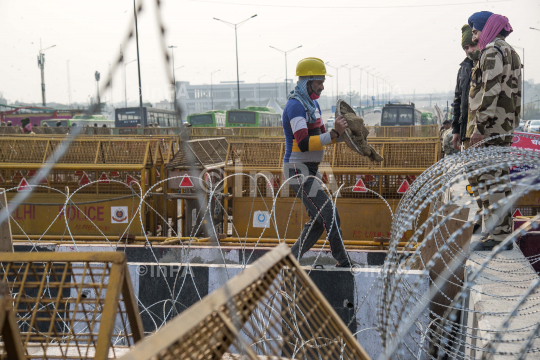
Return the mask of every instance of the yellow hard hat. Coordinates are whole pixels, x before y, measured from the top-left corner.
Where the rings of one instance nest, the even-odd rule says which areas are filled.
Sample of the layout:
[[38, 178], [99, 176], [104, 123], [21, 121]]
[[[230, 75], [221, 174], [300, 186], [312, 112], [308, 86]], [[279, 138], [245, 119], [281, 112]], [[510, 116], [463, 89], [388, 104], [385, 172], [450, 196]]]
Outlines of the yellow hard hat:
[[326, 68], [324, 62], [320, 59], [312, 57], [308, 57], [303, 59], [298, 62], [296, 69], [296, 76], [331, 76], [326, 72]]

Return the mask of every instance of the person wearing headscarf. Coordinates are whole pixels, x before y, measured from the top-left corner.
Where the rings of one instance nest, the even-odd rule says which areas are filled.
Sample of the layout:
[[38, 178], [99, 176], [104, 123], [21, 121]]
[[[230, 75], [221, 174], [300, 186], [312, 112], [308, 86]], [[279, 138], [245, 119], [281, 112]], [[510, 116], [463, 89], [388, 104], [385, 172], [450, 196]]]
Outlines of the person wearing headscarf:
[[461, 29], [462, 34], [461, 39], [461, 46], [465, 53], [466, 57], [461, 63], [457, 76], [453, 106], [454, 111], [452, 120], [453, 136], [452, 142], [455, 149], [460, 151], [460, 145], [466, 138], [466, 132], [468, 113], [468, 101], [470, 86], [470, 78], [473, 65], [472, 54], [478, 49], [478, 45], [472, 40], [472, 29], [468, 24], [464, 24]]
[[299, 78], [296, 87], [288, 96], [288, 100], [283, 111], [282, 122], [285, 138], [285, 149], [283, 169], [288, 184], [302, 200], [310, 219], [304, 226], [300, 236], [291, 249], [292, 254], [298, 259], [315, 244], [322, 234], [326, 231], [333, 257], [338, 261], [336, 267], [350, 267], [351, 265], [342, 240], [339, 215], [331, 200], [321, 186], [321, 175], [318, 170], [319, 166], [324, 157], [324, 146], [331, 143], [336, 143], [338, 137], [342, 135], [347, 125], [345, 120], [342, 116], [338, 116], [335, 121], [335, 127], [330, 132], [326, 131], [321, 119], [321, 110], [317, 100], [324, 89], [325, 76], [328, 76], [324, 62], [317, 58], [304, 58], [297, 65], [296, 74]]
[[[483, 146], [511, 146], [514, 129], [519, 126], [521, 106], [522, 63], [515, 50], [506, 42], [506, 38], [513, 31], [508, 19], [504, 16], [487, 12], [474, 13], [468, 21], [472, 31], [472, 40], [478, 43], [479, 50], [475, 52], [479, 60], [472, 70], [469, 97], [469, 111], [466, 135], [471, 141], [465, 141], [465, 147], [471, 146], [485, 140]], [[510, 169], [499, 169], [484, 172], [471, 181], [471, 185], [478, 184], [478, 192], [482, 197], [482, 209], [491, 217], [491, 206], [501, 199], [511, 194], [507, 178]], [[495, 219], [495, 225], [482, 240], [483, 249], [489, 250], [505, 239], [512, 230], [512, 220], [510, 210]]]
[[[461, 46], [465, 53], [466, 57], [462, 62], [458, 71], [453, 105], [454, 111], [452, 122], [452, 141], [453, 147], [456, 151], [460, 150], [461, 144], [469, 141], [466, 134], [469, 110], [469, 100], [470, 82], [472, 69], [478, 60], [473, 61], [473, 58], [478, 59], [479, 50], [477, 43], [472, 40], [472, 29], [467, 23], [461, 27]], [[482, 212], [482, 203], [479, 198], [477, 178], [473, 177], [469, 179], [471, 188], [475, 189], [474, 192], [478, 207], [477, 215]], [[476, 231], [481, 227], [482, 223], [481, 219], [474, 224], [474, 231]]]

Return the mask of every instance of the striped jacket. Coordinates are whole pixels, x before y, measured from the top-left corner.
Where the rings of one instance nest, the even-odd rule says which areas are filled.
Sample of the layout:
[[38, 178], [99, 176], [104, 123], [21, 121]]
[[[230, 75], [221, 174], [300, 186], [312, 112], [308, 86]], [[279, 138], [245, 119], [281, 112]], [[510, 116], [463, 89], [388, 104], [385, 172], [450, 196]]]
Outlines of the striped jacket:
[[330, 133], [326, 131], [321, 119], [321, 111], [318, 102], [315, 100], [316, 109], [315, 114], [317, 118], [317, 122], [311, 123], [306, 122], [308, 117], [306, 111], [301, 103], [295, 99], [289, 99], [284, 109], [282, 119], [282, 125], [284, 129], [286, 148], [284, 156], [284, 163], [322, 162], [324, 155], [324, 146], [330, 143], [335, 143], [335, 139], [332, 141]]

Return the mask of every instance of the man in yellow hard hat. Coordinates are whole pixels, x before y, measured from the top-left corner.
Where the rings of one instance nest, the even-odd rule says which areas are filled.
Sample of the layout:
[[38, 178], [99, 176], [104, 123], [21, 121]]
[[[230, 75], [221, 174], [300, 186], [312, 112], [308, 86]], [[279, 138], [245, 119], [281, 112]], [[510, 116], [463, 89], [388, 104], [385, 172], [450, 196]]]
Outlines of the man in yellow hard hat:
[[298, 259], [315, 244], [325, 230], [326, 232], [333, 256], [338, 262], [337, 267], [350, 267], [350, 262], [342, 240], [339, 215], [332, 202], [321, 185], [321, 175], [317, 170], [324, 157], [324, 146], [331, 143], [335, 143], [345, 130], [347, 123], [341, 115], [335, 121], [335, 128], [327, 132], [321, 120], [321, 110], [317, 100], [324, 89], [325, 76], [328, 76], [324, 62], [317, 58], [306, 58], [297, 63], [296, 74], [299, 78], [296, 87], [288, 96], [288, 100], [282, 115], [282, 124], [284, 129], [286, 148], [283, 167], [285, 176], [289, 178], [288, 183], [296, 194], [302, 199], [310, 219], [305, 225], [300, 237], [293, 246], [291, 250], [293, 255]]

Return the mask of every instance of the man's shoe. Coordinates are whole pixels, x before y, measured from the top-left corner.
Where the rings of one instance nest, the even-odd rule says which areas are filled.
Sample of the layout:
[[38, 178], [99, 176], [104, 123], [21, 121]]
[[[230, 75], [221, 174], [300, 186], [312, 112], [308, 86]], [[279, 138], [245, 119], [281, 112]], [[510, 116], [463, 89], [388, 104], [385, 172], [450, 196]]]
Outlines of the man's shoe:
[[335, 268], [350, 268], [352, 267], [351, 263], [347, 261], [346, 263], [341, 263], [343, 264], [337, 263], [335, 266]]

